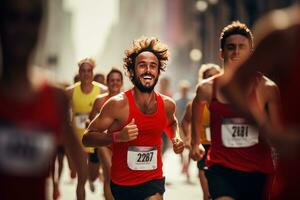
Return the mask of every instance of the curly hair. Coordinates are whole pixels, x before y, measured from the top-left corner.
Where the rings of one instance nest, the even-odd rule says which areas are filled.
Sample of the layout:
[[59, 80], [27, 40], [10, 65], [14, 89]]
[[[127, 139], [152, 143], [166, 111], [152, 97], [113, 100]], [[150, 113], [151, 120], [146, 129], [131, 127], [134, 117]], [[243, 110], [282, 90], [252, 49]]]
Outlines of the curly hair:
[[249, 39], [250, 43], [250, 47], [253, 48], [253, 39], [254, 41], [253, 35], [249, 28], [245, 25], [247, 24], [242, 23], [239, 21], [233, 21], [232, 23], [223, 28], [223, 29], [220, 35], [220, 44], [221, 50], [224, 50], [225, 40], [230, 36], [235, 34], [239, 34]]
[[159, 69], [163, 71], [165, 71], [166, 65], [169, 58], [169, 54], [168, 47], [164, 44], [160, 42], [157, 38], [153, 38], [153, 37], [150, 38], [143, 36], [138, 39], [134, 40], [133, 43], [132, 47], [126, 50], [125, 51], [125, 56], [123, 60], [124, 62], [124, 69], [128, 72], [134, 71], [135, 61], [136, 57], [141, 53], [145, 51], [147, 51], [151, 52], [156, 56], [159, 61]]

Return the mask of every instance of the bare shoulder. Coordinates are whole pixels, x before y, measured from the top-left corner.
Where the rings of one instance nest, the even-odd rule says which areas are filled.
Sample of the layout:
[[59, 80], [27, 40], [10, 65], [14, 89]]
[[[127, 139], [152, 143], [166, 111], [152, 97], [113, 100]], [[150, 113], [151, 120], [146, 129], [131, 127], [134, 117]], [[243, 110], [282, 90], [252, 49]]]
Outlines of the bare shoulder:
[[162, 98], [163, 99], [166, 110], [170, 110], [175, 109], [175, 102], [171, 97], [161, 94], [160, 95]]
[[122, 109], [127, 106], [128, 106], [128, 101], [126, 96], [124, 92], [122, 92], [112, 97], [107, 101], [105, 105], [107, 106], [105, 107], [108, 107], [113, 110], [117, 110]]
[[269, 77], [263, 76], [261, 80], [259, 85], [260, 89], [259, 90], [261, 94], [262, 95], [263, 95], [265, 99], [270, 99], [279, 98], [279, 89], [275, 82], [268, 78]]
[[199, 83], [198, 84], [196, 88], [196, 95], [194, 99], [202, 100], [210, 102], [210, 99], [212, 95], [213, 83], [216, 77], [220, 77], [218, 76], [215, 76], [211, 77], [202, 81]]

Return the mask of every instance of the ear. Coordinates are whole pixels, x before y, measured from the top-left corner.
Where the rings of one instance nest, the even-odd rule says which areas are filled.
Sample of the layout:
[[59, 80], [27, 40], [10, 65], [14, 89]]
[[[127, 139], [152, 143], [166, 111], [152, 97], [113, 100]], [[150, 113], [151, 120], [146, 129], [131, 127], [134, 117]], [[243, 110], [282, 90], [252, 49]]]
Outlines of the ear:
[[219, 56], [221, 60], [224, 60], [224, 51], [221, 49], [219, 49]]

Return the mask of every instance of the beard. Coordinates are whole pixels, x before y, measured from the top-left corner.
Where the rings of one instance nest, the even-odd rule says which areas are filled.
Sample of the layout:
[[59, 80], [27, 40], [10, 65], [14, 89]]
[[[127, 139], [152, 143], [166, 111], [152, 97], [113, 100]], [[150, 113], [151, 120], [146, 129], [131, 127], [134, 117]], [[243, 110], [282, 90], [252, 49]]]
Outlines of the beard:
[[[139, 78], [136, 75], [135, 73], [131, 80], [134, 85], [134, 86], [138, 88], [140, 92], [145, 93], [151, 93], [154, 89], [154, 88], [156, 85], [158, 81], [158, 77], [157, 76], [154, 80], [154, 83], [152, 85], [148, 86], [143, 85]], [[147, 75], [151, 75], [151, 76], [153, 75], [146, 73], [148, 74], [144, 74], [141, 76]]]

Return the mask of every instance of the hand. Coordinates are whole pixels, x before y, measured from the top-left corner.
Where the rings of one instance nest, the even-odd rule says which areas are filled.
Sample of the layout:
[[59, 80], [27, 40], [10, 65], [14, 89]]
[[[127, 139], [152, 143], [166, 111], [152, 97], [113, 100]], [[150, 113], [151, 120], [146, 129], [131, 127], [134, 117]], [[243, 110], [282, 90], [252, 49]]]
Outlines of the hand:
[[137, 138], [138, 136], [138, 129], [135, 123], [135, 121], [133, 118], [132, 121], [123, 128], [120, 132], [116, 133], [117, 134], [116, 137], [116, 142], [126, 142], [131, 141]]
[[190, 152], [189, 156], [195, 161], [197, 161], [201, 160], [205, 153], [205, 150], [202, 144], [196, 145], [198, 144], [193, 144], [191, 149]]
[[182, 140], [178, 138], [173, 138], [172, 141], [173, 147], [173, 151], [177, 154], [178, 154], [182, 153], [184, 149], [184, 145]]

